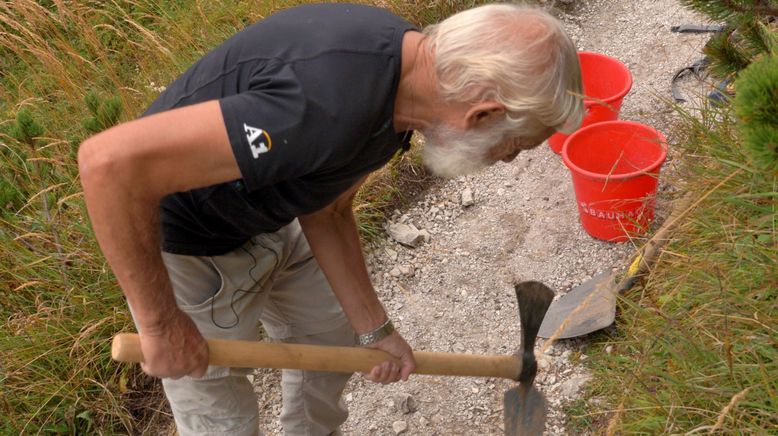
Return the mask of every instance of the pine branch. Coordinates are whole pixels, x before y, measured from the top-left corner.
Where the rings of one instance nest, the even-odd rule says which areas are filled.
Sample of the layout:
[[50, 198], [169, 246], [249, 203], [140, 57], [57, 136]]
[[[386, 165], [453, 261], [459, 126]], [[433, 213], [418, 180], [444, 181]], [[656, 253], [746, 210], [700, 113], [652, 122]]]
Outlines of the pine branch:
[[715, 21], [728, 21], [739, 15], [763, 16], [778, 16], [778, 5], [774, 1], [764, 0], [752, 0], [747, 2], [734, 0], [681, 0], [682, 4], [691, 9], [695, 10], [708, 16]]
[[768, 0], [762, 0], [757, 4], [751, 5], [737, 4], [731, 0], [723, 0], [723, 3], [732, 10], [743, 13], [752, 13], [764, 16], [778, 16], [778, 6], [773, 6]]

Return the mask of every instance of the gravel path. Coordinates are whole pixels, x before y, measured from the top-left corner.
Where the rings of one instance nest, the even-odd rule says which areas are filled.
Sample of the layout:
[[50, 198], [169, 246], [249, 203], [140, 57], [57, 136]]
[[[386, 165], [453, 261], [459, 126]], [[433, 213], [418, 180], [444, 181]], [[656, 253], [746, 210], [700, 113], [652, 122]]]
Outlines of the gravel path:
[[[579, 225], [572, 185], [566, 168], [546, 144], [520, 155], [512, 164], [499, 164], [480, 174], [438, 184], [410, 208], [395, 212], [387, 224], [407, 223], [429, 232], [429, 240], [412, 249], [390, 240], [368, 249], [367, 260], [376, 288], [391, 318], [404, 337], [417, 350], [490, 354], [513, 354], [519, 347], [518, 314], [512, 283], [519, 280], [539, 280], [551, 286], [559, 295], [601, 271], [622, 267], [630, 253], [631, 244], [614, 244], [593, 240]], [[664, 100], [670, 100], [670, 79], [675, 71], [696, 61], [708, 36], [670, 33], [671, 25], [702, 22], [674, 0], [576, 0], [557, 13], [580, 48], [604, 53], [624, 61], [632, 72], [635, 83], [623, 106], [622, 117], [653, 125], [667, 134], [671, 144], [673, 115]], [[502, 395], [512, 382], [493, 379], [415, 376], [408, 382], [385, 386], [373, 384], [356, 375], [347, 387], [345, 399], [352, 413], [343, 430], [346, 435], [392, 435], [400, 433], [418, 435], [502, 435]], [[550, 402], [546, 434], [566, 434], [563, 404], [575, 398], [588, 377], [580, 362], [585, 359], [586, 337], [554, 344], [540, 357], [537, 383]], [[280, 434], [277, 417], [280, 407], [279, 392], [275, 389], [258, 390], [263, 416], [263, 430], [269, 434]], [[256, 386], [277, 386], [278, 371], [263, 370], [256, 372]], [[472, 195], [473, 205], [463, 205], [463, 196]], [[672, 153], [663, 175], [672, 170]], [[658, 215], [663, 215], [664, 203], [660, 197]], [[674, 189], [662, 182], [662, 193]], [[688, 86], [684, 89], [699, 92], [700, 87]]]

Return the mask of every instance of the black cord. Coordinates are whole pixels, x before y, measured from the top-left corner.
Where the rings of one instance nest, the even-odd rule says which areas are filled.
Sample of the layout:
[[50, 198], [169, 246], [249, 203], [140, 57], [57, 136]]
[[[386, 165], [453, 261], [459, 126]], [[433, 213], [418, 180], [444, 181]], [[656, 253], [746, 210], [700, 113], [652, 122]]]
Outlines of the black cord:
[[[214, 314], [214, 306], [216, 294], [211, 300], [211, 318], [214, 325], [222, 329], [229, 329], [238, 325], [240, 321], [239, 315], [235, 309], [234, 305], [236, 297], [239, 293], [246, 294], [257, 294], [263, 292], [263, 290], [254, 290], [256, 291], [242, 289], [238, 289], [233, 292], [230, 304], [230, 308], [233, 313], [236, 321], [230, 325], [224, 326], [219, 324], [216, 320]], [[257, 259], [252, 252], [246, 249], [244, 245], [240, 249], [250, 256], [254, 262], [254, 266], [251, 267], [249, 271], [249, 275], [254, 281], [252, 287], [258, 283], [259, 283], [260, 278], [254, 277], [254, 270], [259, 267]], [[256, 242], [253, 239], [249, 241], [252, 245], [252, 248], [258, 245], [273, 253], [276, 258], [276, 267], [279, 263], [279, 259], [278, 255], [275, 251], [260, 243]]]

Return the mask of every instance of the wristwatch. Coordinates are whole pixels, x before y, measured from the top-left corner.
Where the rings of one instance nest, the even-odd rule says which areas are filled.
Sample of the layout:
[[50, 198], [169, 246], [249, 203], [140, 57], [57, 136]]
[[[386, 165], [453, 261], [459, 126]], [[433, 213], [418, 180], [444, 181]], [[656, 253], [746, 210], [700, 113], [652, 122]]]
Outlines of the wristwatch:
[[358, 335], [358, 343], [360, 346], [364, 346], [372, 344], [377, 342], [383, 339], [388, 336], [395, 331], [395, 329], [390, 319], [387, 319], [385, 322], [375, 329], [369, 332], [362, 334]]

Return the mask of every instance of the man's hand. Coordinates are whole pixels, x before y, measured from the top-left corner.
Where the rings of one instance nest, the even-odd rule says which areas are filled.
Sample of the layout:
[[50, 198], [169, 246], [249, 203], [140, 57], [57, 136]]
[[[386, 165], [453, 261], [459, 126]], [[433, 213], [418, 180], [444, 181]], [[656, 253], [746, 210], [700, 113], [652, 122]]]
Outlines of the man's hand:
[[201, 378], [207, 370], [209, 354], [208, 345], [189, 316], [180, 310], [176, 309], [164, 324], [151, 328], [140, 328], [140, 341], [143, 358], [141, 367], [146, 374], [157, 377], [176, 379], [188, 375], [195, 378]]
[[375, 366], [370, 373], [363, 375], [369, 380], [384, 384], [392, 383], [400, 380], [407, 381], [410, 374], [416, 368], [416, 363], [411, 348], [398, 332], [395, 331], [385, 338], [369, 346], [371, 348], [376, 348], [384, 351], [396, 357], [396, 360], [389, 360]]

